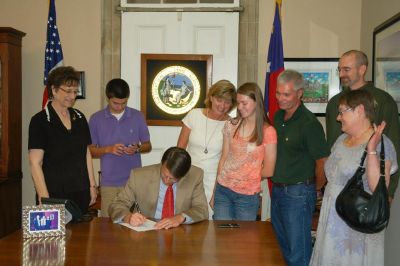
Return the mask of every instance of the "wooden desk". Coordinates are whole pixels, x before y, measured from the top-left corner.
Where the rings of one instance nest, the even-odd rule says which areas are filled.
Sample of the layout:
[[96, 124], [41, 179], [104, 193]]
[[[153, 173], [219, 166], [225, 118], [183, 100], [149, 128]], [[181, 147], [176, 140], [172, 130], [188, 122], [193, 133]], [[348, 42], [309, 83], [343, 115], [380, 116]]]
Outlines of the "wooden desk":
[[19, 231], [0, 239], [0, 265], [25, 265], [49, 265], [76, 265], [106, 265], [110, 264], [117, 265], [285, 265], [272, 229], [272, 225], [268, 222], [239, 222], [241, 229], [228, 229], [218, 228], [217, 224], [222, 222], [205, 221], [197, 224], [181, 226], [177, 228], [166, 230], [143, 232], [136, 232], [120, 225], [114, 224], [107, 218], [97, 218], [88, 223], [72, 224], [67, 226], [67, 235], [63, 238], [59, 238], [46, 240], [40, 239], [25, 241], [21, 238], [23, 232]]

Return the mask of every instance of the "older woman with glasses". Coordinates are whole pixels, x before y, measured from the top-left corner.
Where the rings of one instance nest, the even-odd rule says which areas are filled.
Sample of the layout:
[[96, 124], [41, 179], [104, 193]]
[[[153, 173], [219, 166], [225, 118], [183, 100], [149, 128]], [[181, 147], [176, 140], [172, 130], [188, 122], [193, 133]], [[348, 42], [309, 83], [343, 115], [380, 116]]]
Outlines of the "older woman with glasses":
[[[359, 165], [363, 152], [367, 148], [367, 157], [364, 163], [366, 168], [363, 178], [364, 190], [370, 193], [374, 191], [380, 177], [379, 160], [380, 142], [385, 122], [378, 126], [373, 124], [376, 104], [372, 96], [365, 90], [352, 90], [342, 95], [339, 101], [337, 120], [341, 123], [341, 128], [344, 133], [340, 136], [332, 147], [332, 151], [325, 165], [325, 171], [328, 182], [326, 187], [320, 214], [316, 241], [310, 265], [384, 265], [384, 231], [374, 234], [366, 234], [351, 229], [338, 215], [335, 208], [336, 198], [348, 181], [354, 174]], [[395, 149], [391, 141], [384, 134], [383, 138], [385, 150], [385, 175], [387, 186], [390, 177], [398, 168]]]
[[93, 172], [92, 159], [88, 146], [91, 142], [90, 134], [88, 124], [84, 115], [78, 110], [73, 108], [77, 94], [80, 80], [79, 75], [72, 67], [59, 67], [52, 71], [48, 77], [47, 88], [50, 101], [44, 109], [32, 117], [29, 127], [29, 137], [28, 144], [31, 173], [34, 183], [37, 195], [37, 203], [41, 203], [41, 199], [47, 197], [73, 200], [80, 208], [83, 213], [86, 213], [89, 205], [94, 204], [97, 194]]

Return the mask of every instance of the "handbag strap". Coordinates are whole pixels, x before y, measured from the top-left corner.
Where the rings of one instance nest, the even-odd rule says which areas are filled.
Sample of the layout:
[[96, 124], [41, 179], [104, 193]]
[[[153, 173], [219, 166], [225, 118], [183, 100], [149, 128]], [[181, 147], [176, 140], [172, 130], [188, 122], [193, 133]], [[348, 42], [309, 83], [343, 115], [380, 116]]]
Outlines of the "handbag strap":
[[365, 147], [363, 154], [361, 158], [359, 168], [364, 168], [364, 163], [367, 153], [367, 147]]
[[[380, 159], [380, 176], [385, 176], [385, 154], [384, 143], [383, 134], [381, 137], [381, 142]], [[364, 168], [364, 163], [367, 153], [367, 145], [364, 150], [363, 154], [361, 158], [360, 165], [359, 167], [362, 168]]]
[[385, 154], [384, 145], [383, 134], [381, 137], [381, 143], [380, 160], [380, 177], [385, 177]]

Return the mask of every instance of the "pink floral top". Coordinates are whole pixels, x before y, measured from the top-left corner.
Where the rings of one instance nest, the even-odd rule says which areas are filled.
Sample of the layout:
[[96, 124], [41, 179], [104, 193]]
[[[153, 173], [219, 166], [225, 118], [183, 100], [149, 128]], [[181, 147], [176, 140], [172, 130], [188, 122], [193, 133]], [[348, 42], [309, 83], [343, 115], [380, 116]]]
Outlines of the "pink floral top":
[[224, 138], [230, 138], [230, 148], [229, 153], [223, 166], [220, 175], [216, 178], [219, 184], [241, 194], [252, 195], [261, 191], [261, 174], [264, 157], [264, 148], [266, 144], [277, 144], [277, 134], [275, 129], [271, 126], [265, 125], [263, 131], [264, 135], [262, 145], [257, 146], [255, 142], [250, 142], [238, 136], [238, 134], [234, 137], [236, 129], [240, 123], [238, 125], [234, 125], [229, 121], [227, 121], [224, 126], [223, 131]]

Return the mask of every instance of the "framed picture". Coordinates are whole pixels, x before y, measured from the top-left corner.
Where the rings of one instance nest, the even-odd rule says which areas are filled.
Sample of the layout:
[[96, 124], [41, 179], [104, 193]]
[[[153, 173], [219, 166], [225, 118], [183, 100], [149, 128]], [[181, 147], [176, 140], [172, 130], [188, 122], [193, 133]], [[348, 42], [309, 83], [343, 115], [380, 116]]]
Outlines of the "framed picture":
[[53, 205], [31, 206], [24, 206], [22, 216], [23, 238], [40, 237], [60, 236], [65, 235], [65, 209], [64, 205], [60, 204], [61, 205]]
[[387, 91], [394, 99], [397, 103], [399, 110], [400, 108], [400, 32], [400, 12], [398, 14], [392, 17], [374, 29], [373, 36], [373, 79], [375, 86]]
[[180, 126], [182, 118], [193, 108], [204, 107], [204, 100], [208, 89], [211, 85], [212, 80], [212, 55], [176, 54], [141, 54], [141, 110], [144, 114], [148, 125], [165, 126]]
[[335, 95], [340, 92], [340, 82], [337, 70], [338, 64], [338, 58], [284, 58], [284, 65], [285, 69], [293, 69], [303, 74], [304, 80], [304, 92], [302, 100], [307, 108], [318, 116], [325, 116], [326, 108], [328, 101]]
[[80, 83], [78, 89], [78, 93], [76, 99], [85, 99], [85, 72], [83, 71], [78, 71], [80, 75]]

